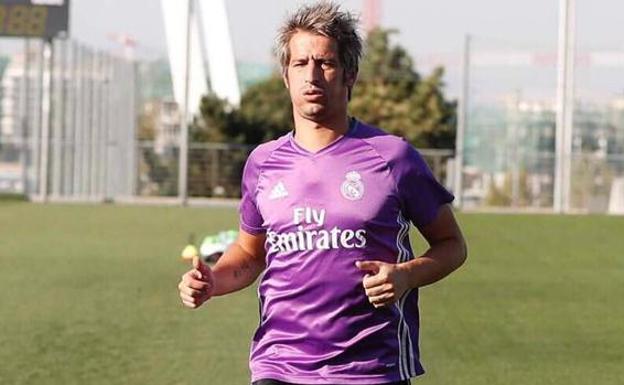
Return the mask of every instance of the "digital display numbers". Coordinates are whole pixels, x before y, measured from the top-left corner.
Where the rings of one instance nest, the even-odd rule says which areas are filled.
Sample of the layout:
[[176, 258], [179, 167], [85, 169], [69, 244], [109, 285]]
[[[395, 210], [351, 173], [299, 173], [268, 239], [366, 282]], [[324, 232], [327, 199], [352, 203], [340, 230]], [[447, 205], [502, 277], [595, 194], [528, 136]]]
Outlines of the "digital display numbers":
[[0, 1], [0, 36], [25, 37], [38, 37], [51, 38], [56, 37], [59, 33], [67, 31], [68, 17], [68, 6], [67, 2], [62, 2], [58, 5], [42, 5], [46, 2], [36, 1], [22, 1]]
[[19, 36], [30, 36], [35, 37], [45, 35], [48, 13], [48, 9], [44, 6], [10, 5], [0, 5], [0, 35]]

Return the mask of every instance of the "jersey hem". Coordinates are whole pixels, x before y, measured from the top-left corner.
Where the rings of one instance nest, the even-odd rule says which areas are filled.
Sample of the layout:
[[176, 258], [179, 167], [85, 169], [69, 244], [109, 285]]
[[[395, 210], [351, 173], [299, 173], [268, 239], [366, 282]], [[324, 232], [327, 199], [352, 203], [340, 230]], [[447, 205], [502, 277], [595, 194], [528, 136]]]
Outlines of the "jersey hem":
[[[286, 375], [279, 373], [267, 371], [254, 372], [251, 377], [252, 382], [271, 379], [296, 384], [325, 385], [334, 385], [338, 382], [344, 385], [378, 385], [386, 383], [390, 383], [408, 380], [409, 378], [403, 379], [395, 375], [372, 375], [364, 377], [348, 376], [350, 377], [338, 376], [325, 377], [319, 378], [317, 374], [316, 376], [295, 375]], [[422, 369], [410, 378], [414, 378], [425, 373]]]

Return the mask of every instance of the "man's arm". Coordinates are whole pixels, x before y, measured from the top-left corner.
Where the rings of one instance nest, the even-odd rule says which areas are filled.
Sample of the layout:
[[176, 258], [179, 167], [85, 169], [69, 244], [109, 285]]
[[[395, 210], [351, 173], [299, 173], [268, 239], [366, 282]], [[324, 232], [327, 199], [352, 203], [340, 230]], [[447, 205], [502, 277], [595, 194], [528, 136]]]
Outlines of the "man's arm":
[[213, 296], [224, 295], [244, 288], [253, 283], [265, 268], [265, 251], [264, 246], [265, 234], [256, 235], [250, 234], [240, 229], [237, 239], [224, 253], [212, 269], [203, 263], [198, 257], [193, 260], [193, 268], [184, 274], [178, 286], [181, 299], [184, 305], [191, 308], [197, 308]]
[[421, 229], [419, 229], [431, 247], [421, 256], [410, 261], [401, 264], [397, 267], [407, 273], [407, 284], [408, 288], [414, 288], [429, 285], [442, 279], [461, 266], [467, 258], [467, 249], [465, 241], [461, 231], [455, 219], [450, 205], [446, 204], [439, 209], [436, 219]]
[[360, 261], [356, 263], [359, 268], [368, 272], [363, 281], [366, 292], [370, 302], [376, 307], [392, 304], [400, 298], [407, 290], [428, 285], [438, 281], [445, 277], [462, 265], [467, 258], [467, 249], [465, 241], [460, 229], [455, 219], [451, 207], [447, 204], [441, 206], [435, 219], [420, 230], [431, 247], [421, 256], [403, 263], [393, 264], [376, 261]]
[[256, 235], [250, 234], [240, 229], [237, 240], [233, 243], [219, 259], [213, 268], [213, 274], [215, 281], [215, 289], [213, 295], [219, 296], [243, 289], [253, 283], [266, 267], [264, 245], [266, 237], [264, 234]]

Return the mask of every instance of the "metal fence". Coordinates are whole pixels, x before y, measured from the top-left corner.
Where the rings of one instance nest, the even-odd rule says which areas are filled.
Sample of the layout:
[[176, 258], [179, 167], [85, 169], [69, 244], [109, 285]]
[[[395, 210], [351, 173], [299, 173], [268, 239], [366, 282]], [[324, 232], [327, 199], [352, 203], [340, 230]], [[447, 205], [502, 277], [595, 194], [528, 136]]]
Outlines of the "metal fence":
[[[159, 108], [160, 132], [169, 136], [152, 141], [138, 141], [139, 107], [144, 108], [138, 90], [140, 86], [135, 62], [91, 49], [74, 41], [56, 41], [51, 46], [36, 40], [24, 40], [23, 49], [10, 55], [2, 75], [0, 89], [0, 193], [24, 194], [33, 200], [52, 201], [122, 201], [130, 199], [178, 197], [179, 121], [175, 106], [170, 103], [157, 103], [155, 108]], [[238, 198], [243, 165], [253, 146], [219, 143], [189, 143], [188, 192], [190, 198]], [[440, 181], [447, 180], [447, 161], [454, 153], [449, 150], [421, 150]]]
[[135, 139], [137, 113], [135, 63], [103, 52], [97, 51], [71, 40], [57, 40], [52, 44], [26, 39], [23, 51], [12, 54], [2, 75], [0, 94], [1, 101], [0, 140], [0, 192], [22, 193], [34, 199], [60, 199], [101, 200], [120, 195], [132, 195], [135, 188]]
[[[231, 198], [238, 198], [240, 194], [240, 184], [244, 163], [254, 146], [219, 143], [190, 143], [189, 150], [188, 190], [190, 197]], [[161, 147], [150, 141], [141, 141], [137, 143], [138, 162], [139, 168], [138, 172], [137, 197], [178, 197], [178, 146]], [[428, 163], [436, 176], [442, 183], [448, 183], [447, 172], [447, 162], [453, 155], [453, 150], [420, 149], [420, 152]]]
[[[253, 147], [240, 145], [220, 143], [190, 143], [189, 148], [188, 191], [190, 197], [204, 197], [237, 198], [240, 194], [240, 180], [244, 163]], [[172, 146], [160, 148], [149, 141], [141, 141], [137, 143], [138, 163], [139, 167], [138, 171], [137, 196], [142, 197], [158, 196], [167, 197], [178, 197], [178, 171], [179, 151], [178, 146]]]
[[[168, 125], [162, 131], [171, 134], [166, 140], [137, 141], [138, 109], [143, 105], [138, 96], [139, 82], [135, 62], [90, 49], [74, 41], [57, 41], [52, 47], [31, 39], [25, 42], [23, 50], [12, 55], [3, 71], [0, 87], [0, 192], [24, 193], [33, 199], [94, 201], [178, 197], [178, 167], [179, 155], [175, 108], [166, 105], [161, 115]], [[485, 209], [492, 207], [519, 210], [553, 211], [554, 203], [556, 158], [555, 153], [557, 110], [556, 101], [556, 58], [553, 47], [535, 47], [483, 38], [472, 37], [464, 87], [467, 95], [465, 130], [462, 146], [461, 186], [456, 185], [454, 150], [420, 150], [438, 178], [460, 198], [464, 208]], [[624, 213], [624, 83], [620, 75], [624, 69], [624, 52], [604, 50], [577, 53], [575, 98], [573, 103], [571, 152], [568, 157], [569, 185], [568, 212]], [[239, 196], [242, 167], [252, 147], [219, 143], [191, 143], [189, 147], [188, 194], [191, 198], [235, 198]]]
[[[558, 112], [561, 107], [557, 105], [557, 47], [541, 47], [489, 38], [473, 36], [467, 41], [463, 72], [464, 80], [465, 120], [462, 147], [463, 166], [458, 184], [463, 208], [478, 209], [495, 207], [512, 209], [517, 211], [540, 209], [554, 212], [562, 197], [555, 197], [557, 161], [556, 154]], [[624, 52], [613, 49], [594, 50], [585, 48], [576, 52], [567, 85], [572, 88], [567, 105], [569, 117], [565, 124], [570, 136], [569, 148], [562, 158], [567, 176], [563, 177], [563, 211], [578, 213], [590, 212], [611, 213], [624, 213], [624, 130], [624, 78], [614, 74], [624, 72]]]

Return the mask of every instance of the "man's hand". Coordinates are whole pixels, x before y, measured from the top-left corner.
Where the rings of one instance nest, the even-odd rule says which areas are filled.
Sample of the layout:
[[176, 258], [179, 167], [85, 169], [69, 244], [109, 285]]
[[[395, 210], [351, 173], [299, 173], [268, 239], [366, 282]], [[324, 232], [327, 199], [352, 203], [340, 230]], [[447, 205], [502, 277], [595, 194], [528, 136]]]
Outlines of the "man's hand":
[[407, 273], [397, 264], [387, 263], [379, 261], [356, 261], [356, 267], [367, 273], [363, 279], [363, 284], [365, 291], [370, 303], [376, 308], [390, 305], [399, 300], [400, 297], [409, 289]]
[[188, 307], [194, 309], [200, 306], [212, 297], [214, 291], [215, 283], [214, 276], [210, 268], [201, 261], [199, 257], [193, 257], [193, 268], [183, 275], [178, 287], [181, 299], [183, 304]]

